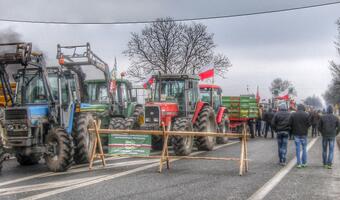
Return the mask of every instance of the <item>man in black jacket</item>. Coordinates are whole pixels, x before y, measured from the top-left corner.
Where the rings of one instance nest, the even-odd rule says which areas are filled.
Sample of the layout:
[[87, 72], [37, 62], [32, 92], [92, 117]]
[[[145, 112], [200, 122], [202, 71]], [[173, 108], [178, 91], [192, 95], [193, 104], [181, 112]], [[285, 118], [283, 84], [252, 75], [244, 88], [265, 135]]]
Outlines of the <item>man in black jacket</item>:
[[[339, 132], [339, 120], [333, 113], [333, 108], [332, 106], [328, 106], [327, 110], [327, 114], [323, 115], [320, 120], [318, 128], [322, 135], [322, 143], [323, 155], [322, 153], [324, 167], [330, 169], [332, 168], [333, 157], [335, 138]], [[329, 147], [329, 152], [327, 157], [327, 155], [327, 147]]]
[[265, 121], [265, 130], [264, 137], [267, 138], [267, 135], [270, 128], [271, 133], [271, 137], [274, 138], [274, 133], [273, 129], [271, 125], [272, 120], [274, 116], [274, 113], [270, 107], [268, 110], [268, 111], [265, 112], [263, 116], [263, 121]]
[[272, 123], [272, 127], [273, 129], [277, 134], [278, 149], [279, 161], [280, 165], [285, 165], [286, 163], [286, 157], [287, 149], [288, 139], [290, 128], [289, 124], [290, 114], [287, 110], [287, 108], [286, 104], [281, 104], [279, 107], [279, 111], [275, 113], [271, 123]]
[[[306, 167], [307, 167], [307, 152], [306, 148], [307, 144], [307, 138], [308, 130], [311, 125], [310, 115], [306, 112], [305, 113], [305, 109], [304, 105], [300, 104], [299, 103], [297, 110], [297, 112], [291, 114], [291, 116], [289, 122], [291, 128], [292, 134], [294, 137], [296, 147], [297, 167], [297, 168]], [[302, 146], [302, 159], [300, 156], [300, 146]]]

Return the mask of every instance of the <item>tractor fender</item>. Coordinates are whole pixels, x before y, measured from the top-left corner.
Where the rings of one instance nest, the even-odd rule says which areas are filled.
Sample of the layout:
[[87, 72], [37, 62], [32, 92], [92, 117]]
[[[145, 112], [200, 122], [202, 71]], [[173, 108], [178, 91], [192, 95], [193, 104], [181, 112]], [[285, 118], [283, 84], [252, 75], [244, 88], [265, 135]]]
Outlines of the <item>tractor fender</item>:
[[219, 124], [221, 123], [224, 112], [225, 114], [227, 110], [225, 107], [220, 107], [218, 110], [216, 118], [216, 123]]
[[195, 111], [192, 119], [192, 123], [195, 123], [200, 112], [205, 105], [210, 105], [207, 103], [202, 101], [198, 101], [200, 102], [197, 102], [195, 109]]

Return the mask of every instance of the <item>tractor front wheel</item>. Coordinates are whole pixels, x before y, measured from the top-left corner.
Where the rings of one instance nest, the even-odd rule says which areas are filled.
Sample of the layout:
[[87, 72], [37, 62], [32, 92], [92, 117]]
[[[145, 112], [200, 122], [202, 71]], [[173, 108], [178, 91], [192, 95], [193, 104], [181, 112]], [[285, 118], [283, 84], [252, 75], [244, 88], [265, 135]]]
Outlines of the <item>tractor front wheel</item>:
[[0, 146], [0, 174], [2, 170], [2, 166], [4, 165], [2, 165], [5, 158], [4, 159], [5, 153], [2, 146]]
[[46, 143], [48, 148], [48, 152], [45, 156], [45, 160], [46, 164], [50, 171], [57, 172], [63, 172], [69, 169], [71, 166], [73, 162], [74, 151], [72, 138], [66, 133], [64, 129], [58, 128], [56, 129], [52, 129], [48, 134], [46, 137]]
[[88, 129], [94, 127], [94, 120], [93, 116], [89, 113], [83, 113], [78, 116], [76, 124], [76, 131], [72, 132], [75, 146], [74, 160], [76, 164], [79, 164], [88, 163], [90, 159], [90, 155], [93, 149], [94, 145], [93, 140], [94, 142], [94, 138], [93, 134], [89, 133]]
[[38, 164], [41, 158], [41, 155], [39, 154], [35, 154], [25, 155], [21, 153], [17, 152], [15, 156], [16, 156], [17, 160], [18, 163], [23, 166], [32, 165]]
[[[222, 120], [218, 127], [219, 133], [228, 133], [229, 131], [229, 122], [227, 114], [224, 114], [222, 118]], [[216, 139], [216, 143], [219, 144], [224, 144], [228, 143], [228, 137], [217, 137]]]
[[144, 114], [143, 113], [143, 107], [138, 105], [137, 105], [134, 110], [134, 111], [131, 116], [126, 118], [125, 121], [126, 119], [126, 124], [127, 128], [132, 129], [139, 129], [141, 124], [142, 124], [141, 119], [143, 119]]
[[[185, 156], [189, 155], [192, 151], [193, 143], [193, 137], [189, 136], [174, 136], [172, 139], [172, 143], [175, 154], [179, 156]], [[174, 123], [173, 126], [173, 131], [192, 131], [193, 129], [193, 127], [190, 119], [186, 118], [177, 118]]]
[[[194, 125], [195, 131], [202, 132], [216, 132], [217, 128], [215, 120], [215, 115], [212, 107], [208, 106], [204, 106], [199, 114], [197, 119]], [[205, 136], [201, 137], [197, 137], [196, 141], [198, 150], [210, 151], [214, 149], [213, 148], [215, 144], [216, 138], [212, 136]]]

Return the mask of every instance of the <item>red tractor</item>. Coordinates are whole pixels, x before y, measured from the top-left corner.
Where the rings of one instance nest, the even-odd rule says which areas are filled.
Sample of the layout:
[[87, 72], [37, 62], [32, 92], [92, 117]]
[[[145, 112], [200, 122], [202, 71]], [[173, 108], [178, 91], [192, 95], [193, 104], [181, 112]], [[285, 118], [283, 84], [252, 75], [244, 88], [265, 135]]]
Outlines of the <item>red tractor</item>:
[[[229, 132], [229, 120], [226, 107], [222, 106], [222, 90], [219, 86], [212, 84], [201, 84], [199, 85], [201, 97], [201, 101], [206, 102], [210, 105], [211, 105], [213, 109], [216, 114], [216, 121], [219, 133], [225, 133]], [[226, 137], [217, 137], [216, 139], [216, 143], [219, 144], [224, 144], [228, 142], [228, 138]]]
[[[217, 126], [215, 114], [213, 107], [208, 102], [200, 101], [200, 93], [198, 84], [199, 80], [199, 77], [194, 75], [180, 74], [169, 74], [165, 75], [162, 74], [153, 76], [154, 84], [153, 94], [151, 100], [145, 104], [145, 108], [144, 112], [145, 118], [145, 122], [141, 127], [141, 129], [148, 130], [162, 130], [162, 123], [164, 123], [166, 129], [174, 131], [186, 131], [209, 132], [216, 132], [218, 128]], [[173, 136], [171, 139], [171, 144], [176, 155], [189, 155], [192, 151], [193, 145], [195, 140], [198, 150], [212, 150], [215, 143], [215, 138], [207, 136], [201, 137]], [[162, 147], [162, 137], [157, 136], [153, 136], [152, 141], [154, 150]]]

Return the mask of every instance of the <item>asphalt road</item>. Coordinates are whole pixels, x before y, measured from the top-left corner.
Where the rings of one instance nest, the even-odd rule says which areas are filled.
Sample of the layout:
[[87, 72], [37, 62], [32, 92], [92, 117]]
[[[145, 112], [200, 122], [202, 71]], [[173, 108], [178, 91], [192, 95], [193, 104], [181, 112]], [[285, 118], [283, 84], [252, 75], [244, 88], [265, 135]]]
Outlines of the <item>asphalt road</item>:
[[[293, 160], [285, 168], [278, 165], [276, 139], [257, 138], [249, 141], [250, 172], [243, 176], [238, 175], [239, 168], [238, 163], [230, 161], [184, 160], [172, 161], [170, 170], [164, 169], [163, 173], [158, 173], [158, 159], [107, 159], [108, 165], [105, 169], [97, 163], [93, 171], [88, 171], [87, 166], [75, 166], [66, 173], [52, 173], [47, 171], [46, 167], [42, 164], [26, 167], [19, 166], [15, 160], [6, 161], [0, 179], [0, 199], [84, 199], [192, 199], [250, 199], [257, 199], [261, 198], [270, 199], [340, 199], [340, 159], [338, 146], [336, 149], [334, 166], [333, 170], [323, 169], [321, 161], [321, 138], [315, 139], [309, 138], [310, 146], [308, 157], [309, 166], [305, 169], [296, 169], [294, 165], [295, 149], [293, 142], [289, 141], [288, 154], [288, 160]], [[195, 152], [194, 155], [223, 156], [239, 156], [240, 150], [240, 144], [235, 140], [226, 145], [218, 146], [216, 150], [209, 152]]]

